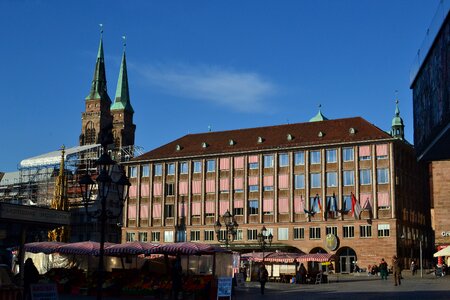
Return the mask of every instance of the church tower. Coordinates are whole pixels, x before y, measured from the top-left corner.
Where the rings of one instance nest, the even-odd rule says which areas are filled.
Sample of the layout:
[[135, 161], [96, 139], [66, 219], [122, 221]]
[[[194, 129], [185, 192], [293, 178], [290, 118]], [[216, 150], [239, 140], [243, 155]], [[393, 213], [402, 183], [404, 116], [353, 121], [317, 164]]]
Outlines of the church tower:
[[82, 129], [79, 141], [80, 145], [100, 144], [102, 139], [101, 134], [102, 130], [109, 130], [112, 126], [112, 119], [110, 111], [111, 100], [107, 93], [107, 85], [105, 68], [103, 46], [103, 41], [102, 37], [103, 33], [103, 29], [101, 29], [101, 35], [96, 64], [93, 78], [89, 95], [85, 99], [85, 112], [82, 113]]
[[[115, 146], [116, 149], [125, 149], [129, 146], [134, 146], [135, 138], [135, 131], [136, 127], [133, 123], [133, 119], [134, 111], [130, 102], [126, 60], [125, 41], [125, 36], [124, 39], [124, 48], [118, 79], [117, 87], [114, 102], [111, 108], [111, 113], [113, 121], [113, 129], [112, 129]], [[121, 156], [114, 158], [119, 161], [126, 160], [125, 153], [122, 152], [117, 154]]]
[[400, 112], [398, 104], [399, 102], [400, 101], [396, 100], [396, 104], [395, 115], [392, 121], [391, 132], [391, 136], [392, 136], [399, 139], [404, 140], [404, 124], [402, 119], [400, 116]]

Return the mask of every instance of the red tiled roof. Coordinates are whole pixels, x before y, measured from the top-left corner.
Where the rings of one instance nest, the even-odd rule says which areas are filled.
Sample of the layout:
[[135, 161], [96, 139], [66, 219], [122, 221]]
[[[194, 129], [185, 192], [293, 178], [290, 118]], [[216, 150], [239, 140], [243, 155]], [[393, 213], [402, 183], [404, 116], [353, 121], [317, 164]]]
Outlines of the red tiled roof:
[[[189, 134], [160, 147], [150, 151], [133, 159], [132, 161], [138, 161], [158, 159], [177, 158], [189, 156], [211, 155], [225, 153], [232, 153], [244, 151], [252, 151], [265, 150], [277, 148], [285, 148], [340, 143], [362, 142], [380, 139], [388, 139], [392, 138], [390, 135], [364, 119], [360, 117], [349, 118], [323, 121], [291, 124], [253, 128], [194, 134]], [[350, 134], [350, 128], [355, 128], [356, 134]], [[262, 137], [263, 143], [258, 143], [258, 137]], [[290, 141], [287, 139], [288, 133], [293, 137]], [[207, 147], [203, 148], [201, 143], [206, 143]], [[230, 145], [230, 140], [234, 141], [235, 145]], [[319, 131], [323, 133], [322, 137], [319, 136]], [[181, 147], [177, 151], [177, 145]]]

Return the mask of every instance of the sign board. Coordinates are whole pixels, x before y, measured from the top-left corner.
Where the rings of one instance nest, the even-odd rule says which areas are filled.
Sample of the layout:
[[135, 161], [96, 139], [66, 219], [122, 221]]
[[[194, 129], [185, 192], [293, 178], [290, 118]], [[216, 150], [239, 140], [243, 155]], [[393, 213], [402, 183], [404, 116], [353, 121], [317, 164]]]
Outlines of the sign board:
[[70, 225], [70, 213], [67, 211], [60, 211], [58, 210], [39, 207], [22, 205], [17, 205], [6, 203], [0, 203], [0, 219], [6, 219], [26, 221], [37, 223], [41, 223], [61, 225]]
[[244, 285], [244, 274], [239, 272], [240, 273], [235, 273], [236, 283], [238, 287], [243, 287]]
[[232, 284], [232, 277], [219, 277], [218, 280], [218, 284], [217, 299], [220, 297], [229, 297], [231, 300]]
[[31, 300], [58, 300], [58, 296], [57, 289], [55, 284], [33, 284], [30, 286], [31, 294]]

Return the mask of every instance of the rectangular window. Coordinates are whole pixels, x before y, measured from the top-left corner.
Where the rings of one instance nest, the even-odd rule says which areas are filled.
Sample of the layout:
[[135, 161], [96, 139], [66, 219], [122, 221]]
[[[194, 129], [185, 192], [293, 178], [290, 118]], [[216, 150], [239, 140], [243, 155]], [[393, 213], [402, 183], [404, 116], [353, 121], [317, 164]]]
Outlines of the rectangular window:
[[202, 162], [200, 161], [194, 161], [194, 171], [192, 172], [197, 173], [201, 173], [202, 171]]
[[371, 170], [369, 169], [361, 169], [360, 172], [360, 184], [363, 185], [370, 185], [371, 183]]
[[381, 168], [377, 169], [377, 183], [380, 184], [385, 184], [389, 183], [389, 170], [386, 168]]
[[326, 235], [330, 234], [334, 234], [333, 235], [337, 236], [337, 226], [327, 226], [326, 229]]
[[299, 152], [295, 152], [294, 155], [294, 163], [296, 166], [299, 165], [303, 165], [305, 164], [304, 153], [305, 152], [301, 151]]
[[174, 216], [174, 205], [172, 204], [168, 204], [164, 205], [164, 214], [165, 218], [173, 218]]
[[257, 240], [257, 229], [248, 229], [247, 232], [247, 240]]
[[174, 194], [174, 183], [166, 183], [165, 186], [165, 195], [168, 196], [173, 196]]
[[224, 229], [220, 229], [218, 233], [219, 233], [218, 236], [218, 241], [225, 241], [226, 239], [226, 230]]
[[337, 187], [337, 172], [328, 172], [326, 173], [327, 187]]
[[248, 214], [249, 213], [251, 215], [258, 214], [259, 212], [259, 208], [258, 210], [259, 205], [258, 200], [249, 200]]
[[372, 226], [370, 225], [360, 225], [360, 237], [363, 238], [367, 238], [372, 237]]
[[273, 155], [264, 155], [264, 168], [273, 168], [274, 163], [274, 159]]
[[160, 232], [152, 232], [151, 235], [151, 241], [154, 242], [160, 242], [161, 238], [160, 240]]
[[359, 160], [361, 161], [366, 160], [370, 160], [371, 158], [371, 151], [370, 146], [359, 146]]
[[274, 187], [272, 186], [264, 186], [263, 190], [266, 191], [273, 191], [274, 189]]
[[310, 230], [310, 234], [309, 238], [312, 239], [320, 239], [321, 237], [320, 227], [311, 227]]
[[136, 166], [133, 166], [129, 167], [129, 177], [132, 178], [136, 178], [137, 176], [137, 168]]
[[256, 163], [249, 163], [249, 169], [258, 169], [259, 165], [258, 162], [254, 162]]
[[205, 238], [204, 237], [205, 241], [214, 241], [214, 230], [205, 230], [204, 232]]
[[155, 164], [154, 167], [154, 175], [157, 176], [162, 176], [162, 164]]
[[386, 144], [379, 144], [381, 145], [376, 145], [376, 158], [379, 159], [387, 159], [388, 157], [388, 145]]
[[180, 174], [188, 174], [188, 163], [186, 162], [181, 162], [179, 168], [180, 166]]
[[295, 174], [294, 177], [294, 185], [295, 189], [304, 189], [305, 187], [305, 175], [303, 174]]
[[305, 237], [305, 229], [300, 227], [294, 227], [293, 230], [293, 236], [294, 240], [304, 239]]
[[164, 231], [164, 242], [174, 242], [174, 231]]
[[354, 184], [354, 172], [353, 170], [349, 170], [347, 171], [343, 171], [343, 185], [346, 186], [353, 186]]
[[237, 216], [241, 216], [244, 215], [244, 208], [236, 208], [236, 206], [233, 210], [233, 215]]
[[350, 225], [347, 225], [343, 226], [343, 237], [346, 238], [353, 238], [354, 236], [354, 226]]
[[288, 235], [289, 229], [287, 228], [278, 228], [278, 240], [288, 240], [289, 238], [289, 233]]
[[236, 232], [235, 242], [236, 241], [242, 241], [243, 239], [243, 231], [242, 229], [238, 229]]
[[326, 150], [326, 162], [329, 163], [333, 163], [337, 162], [337, 150], [335, 149], [329, 149], [331, 150]]
[[321, 160], [321, 155], [320, 151], [316, 151], [318, 150], [314, 151], [311, 151], [310, 154], [310, 164], [320, 164]]
[[249, 185], [249, 192], [258, 192], [258, 185]]
[[126, 240], [127, 242], [131, 242], [135, 241], [135, 233], [133, 232], [127, 232], [126, 235]]
[[353, 161], [354, 159], [354, 149], [352, 148], [343, 148], [343, 161], [346, 162]]
[[215, 170], [215, 160], [207, 160], [206, 163], [207, 170], [205, 171], [210, 172], [214, 172]]
[[311, 184], [311, 188], [320, 188], [321, 186], [321, 174], [319, 173], [311, 173], [310, 175], [311, 179], [310, 177]]
[[389, 237], [390, 235], [390, 225], [388, 224], [378, 224], [378, 237]]
[[167, 175], [174, 175], [175, 173], [175, 163], [168, 163], [166, 167], [167, 167]]
[[289, 158], [287, 153], [281, 153], [283, 154], [279, 154], [279, 167], [285, 167], [289, 165]]
[[142, 165], [141, 172], [141, 176], [144, 177], [149, 177], [150, 173], [149, 170], [149, 165], [144, 165], [143, 167]]
[[147, 242], [147, 232], [139, 232], [139, 241], [143, 242]]
[[190, 241], [200, 241], [200, 230], [191, 230], [190, 235]]

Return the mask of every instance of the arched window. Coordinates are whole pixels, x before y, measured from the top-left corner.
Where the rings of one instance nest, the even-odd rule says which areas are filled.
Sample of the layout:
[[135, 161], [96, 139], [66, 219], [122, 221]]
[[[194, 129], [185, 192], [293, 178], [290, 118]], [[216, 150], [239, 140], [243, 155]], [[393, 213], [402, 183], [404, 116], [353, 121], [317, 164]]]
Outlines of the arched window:
[[96, 131], [94, 127], [92, 122], [88, 122], [86, 125], [85, 136], [85, 144], [94, 144], [96, 141]]

